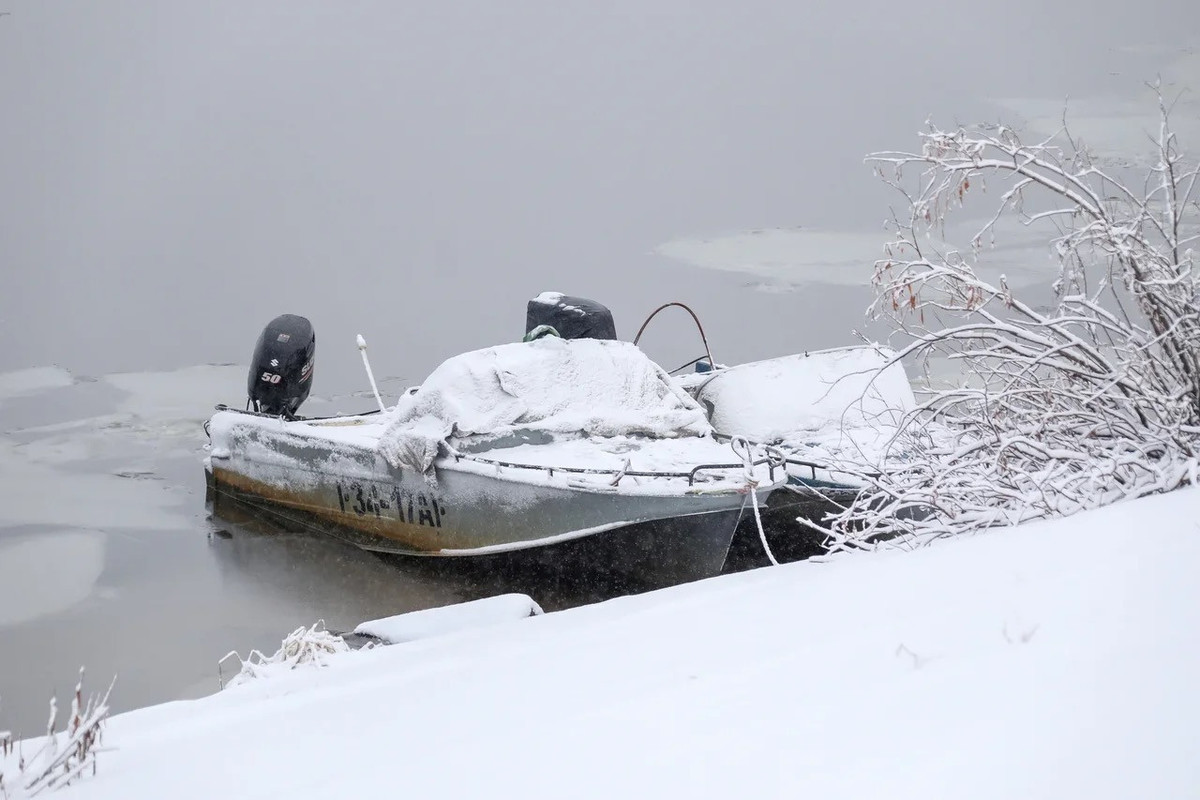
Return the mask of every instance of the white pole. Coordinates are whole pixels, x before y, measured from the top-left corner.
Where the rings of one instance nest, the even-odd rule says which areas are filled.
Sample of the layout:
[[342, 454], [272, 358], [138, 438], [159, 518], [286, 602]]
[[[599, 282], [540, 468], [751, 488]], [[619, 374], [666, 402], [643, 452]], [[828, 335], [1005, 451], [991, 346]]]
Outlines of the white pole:
[[366, 351], [366, 341], [360, 333], [357, 337], [357, 343], [367, 374], [372, 390], [381, 412], [387, 411], [385, 407], [376, 384]]

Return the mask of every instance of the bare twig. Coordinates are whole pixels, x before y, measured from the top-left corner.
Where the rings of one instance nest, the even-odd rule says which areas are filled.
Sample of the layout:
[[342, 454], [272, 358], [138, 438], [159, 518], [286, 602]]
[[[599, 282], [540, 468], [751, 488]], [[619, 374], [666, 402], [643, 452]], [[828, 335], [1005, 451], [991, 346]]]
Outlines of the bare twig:
[[[1200, 288], [1193, 247], [1200, 238], [1200, 209], [1193, 195], [1200, 167], [1184, 158], [1169, 123], [1169, 106], [1156, 85], [1160, 118], [1154, 162], [1139, 192], [1125, 176], [1105, 171], [1065, 125], [1055, 136], [1029, 145], [1006, 126], [960, 127], [951, 131], [929, 126], [918, 152], [885, 152], [868, 157], [882, 179], [904, 195], [908, 213], [892, 218], [893, 237], [874, 269], [875, 298], [869, 316], [892, 323], [894, 359], [917, 359], [929, 375], [931, 360], [961, 367], [948, 385], [927, 387], [917, 409], [902, 419], [893, 438], [892, 465], [881, 475], [861, 477], [869, 489], [816, 526], [827, 534], [834, 549], [877, 546], [883, 540], [910, 546], [958, 532], [1064, 514], [1126, 498], [1173, 489], [1192, 480], [1200, 453]], [[1038, 306], [1019, 298], [1002, 275], [997, 283], [981, 278], [976, 268], [1002, 217], [1013, 217], [1032, 230], [1042, 230], [1059, 268], [1053, 278], [1054, 303]], [[965, 250], [943, 244], [947, 217], [988, 181], [1005, 189]]]

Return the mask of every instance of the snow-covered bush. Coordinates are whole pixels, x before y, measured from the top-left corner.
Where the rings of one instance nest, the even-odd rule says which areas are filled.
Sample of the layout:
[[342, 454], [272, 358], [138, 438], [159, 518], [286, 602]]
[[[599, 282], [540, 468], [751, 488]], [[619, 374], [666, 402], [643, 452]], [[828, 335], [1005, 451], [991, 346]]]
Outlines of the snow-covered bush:
[[[1200, 286], [1195, 249], [1200, 233], [1196, 164], [1185, 157], [1170, 127], [1169, 106], [1157, 86], [1159, 120], [1148, 168], [1139, 176], [1134, 166], [1102, 163], [1065, 125], [1051, 138], [1027, 144], [1014, 129], [998, 125], [926, 130], [918, 152], [884, 152], [868, 157], [882, 179], [903, 193], [908, 207], [891, 221], [895, 236], [874, 268], [875, 299], [869, 315], [889, 323], [897, 356], [910, 362], [959, 365], [949, 385], [930, 385], [892, 443], [896, 457], [855, 503], [824, 523], [835, 547], [860, 546], [884, 539], [913, 544], [941, 535], [1071, 513], [1122, 499], [1170, 490], [1195, 481], [1200, 443]], [[979, 260], [1014, 219], [1042, 236], [1053, 253], [1041, 299], [1022, 299], [1001, 275], [994, 283], [979, 276]], [[977, 210], [985, 203], [986, 220], [961, 248], [945, 242], [948, 214], [957, 209]]]
[[283, 639], [280, 649], [271, 656], [266, 656], [258, 650], [253, 650], [245, 660], [236, 651], [229, 653], [218, 662], [218, 672], [227, 659], [236, 658], [240, 665], [239, 671], [227, 684], [222, 680], [222, 688], [233, 686], [280, 671], [287, 671], [303, 666], [324, 666], [326, 656], [348, 651], [349, 647], [343, 638], [326, 630], [322, 619], [309, 627], [300, 627]]
[[84, 673], [82, 668], [76, 685], [67, 729], [61, 733], [56, 732], [58, 714], [56, 698], [51, 697], [46, 735], [37, 745], [37, 749], [27, 757], [20, 743], [14, 743], [12, 733], [0, 730], [0, 799], [15, 800], [34, 797], [44, 791], [60, 788], [96, 770], [96, 756], [102, 742], [103, 726], [109, 711], [108, 701], [112, 683], [101, 697], [92, 696], [85, 703], [82, 693]]

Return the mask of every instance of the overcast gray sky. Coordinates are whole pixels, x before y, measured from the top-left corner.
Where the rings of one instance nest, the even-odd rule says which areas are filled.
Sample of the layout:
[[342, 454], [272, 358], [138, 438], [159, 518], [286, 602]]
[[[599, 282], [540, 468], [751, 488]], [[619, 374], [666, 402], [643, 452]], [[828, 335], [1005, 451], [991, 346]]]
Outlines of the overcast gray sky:
[[649, 252], [671, 238], [714, 236], [767, 225], [870, 232], [885, 218], [890, 198], [861, 160], [871, 150], [911, 146], [924, 119], [993, 119], [1010, 113], [994, 99], [1124, 96], [1189, 53], [1188, 33], [1200, 30], [1200, 4], [1178, 0], [1139, 3], [1017, 3], [771, 2], [389, 2], [310, 0], [212, 0], [207, 2], [10, 0], [0, 26], [0, 265], [0, 370], [55, 362], [82, 374], [247, 360], [260, 326], [283, 311], [310, 316], [320, 339], [316, 392], [360, 383], [352, 336], [362, 331], [375, 346], [378, 371], [418, 378], [451, 353], [520, 337], [526, 299], [545, 289], [590, 295], [612, 307], [624, 336], [660, 301], [694, 302], [726, 361], [848, 342], [868, 297], [865, 289], [817, 285], [782, 294], [754, 291], [743, 276], [691, 268]]

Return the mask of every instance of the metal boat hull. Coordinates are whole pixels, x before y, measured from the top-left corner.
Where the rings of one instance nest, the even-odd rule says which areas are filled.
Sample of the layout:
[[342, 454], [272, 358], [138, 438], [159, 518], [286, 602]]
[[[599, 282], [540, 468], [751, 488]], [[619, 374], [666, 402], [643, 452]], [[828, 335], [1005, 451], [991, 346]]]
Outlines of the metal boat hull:
[[316, 527], [368, 550], [413, 556], [480, 557], [525, 550], [592, 554], [598, 568], [625, 573], [644, 573], [656, 583], [692, 580], [716, 574], [722, 569], [746, 496], [735, 490], [692, 489], [661, 494], [629, 493], [601, 484], [567, 486], [529, 480], [529, 471], [496, 467], [495, 471], [461, 467], [452, 459], [439, 459], [435, 483], [410, 469], [393, 467], [373, 448], [302, 435], [286, 423], [247, 416], [243, 422], [223, 426], [214, 437], [210, 455], [209, 488], [216, 505], [225, 499], [274, 510], [275, 515], [308, 527]]

